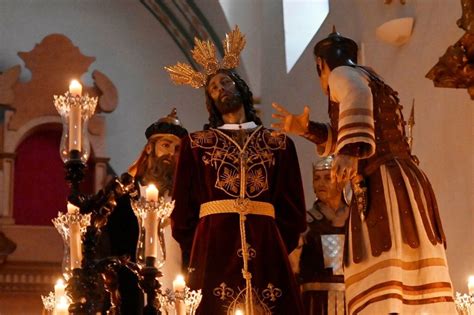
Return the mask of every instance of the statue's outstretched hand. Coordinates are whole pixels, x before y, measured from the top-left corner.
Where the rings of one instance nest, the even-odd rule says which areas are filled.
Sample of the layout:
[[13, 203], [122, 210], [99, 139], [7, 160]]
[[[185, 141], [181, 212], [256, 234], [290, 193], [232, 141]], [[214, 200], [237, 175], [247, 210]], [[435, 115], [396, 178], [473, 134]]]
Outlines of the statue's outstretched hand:
[[276, 132], [285, 133], [291, 133], [299, 135], [303, 135], [307, 132], [307, 128], [309, 121], [309, 114], [310, 110], [308, 106], [305, 106], [303, 113], [299, 115], [295, 115], [290, 113], [282, 106], [276, 103], [272, 103], [273, 108], [279, 113], [272, 114], [273, 118], [277, 119], [276, 123], [271, 124], [270, 126], [276, 130]]

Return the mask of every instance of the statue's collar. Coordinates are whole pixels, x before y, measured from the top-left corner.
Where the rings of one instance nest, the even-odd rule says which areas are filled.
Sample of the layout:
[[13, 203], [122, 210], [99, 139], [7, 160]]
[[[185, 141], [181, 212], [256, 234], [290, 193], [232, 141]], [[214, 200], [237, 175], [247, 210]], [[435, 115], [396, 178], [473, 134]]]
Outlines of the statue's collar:
[[225, 130], [236, 130], [249, 129], [253, 129], [257, 127], [257, 125], [252, 121], [248, 122], [247, 122], [240, 124], [225, 124], [221, 126], [218, 127], [218, 129]]

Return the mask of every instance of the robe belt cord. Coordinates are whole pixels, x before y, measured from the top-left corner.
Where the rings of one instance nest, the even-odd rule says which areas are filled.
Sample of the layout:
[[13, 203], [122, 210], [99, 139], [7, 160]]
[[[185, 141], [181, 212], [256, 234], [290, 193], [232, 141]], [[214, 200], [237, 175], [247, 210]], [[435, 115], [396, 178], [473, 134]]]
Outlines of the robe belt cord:
[[254, 313], [252, 291], [252, 283], [251, 281], [252, 275], [248, 270], [248, 264], [249, 256], [246, 235], [245, 226], [246, 216], [250, 214], [253, 215], [260, 215], [269, 216], [275, 219], [275, 211], [272, 204], [265, 202], [254, 201], [244, 198], [240, 198], [236, 199], [230, 199], [207, 202], [208, 203], [201, 204], [200, 211], [200, 218], [209, 215], [224, 213], [235, 213], [239, 214], [239, 222], [241, 241], [242, 256], [243, 262], [242, 274], [246, 284], [245, 307], [246, 311], [245, 314], [253, 315]]
[[208, 203], [201, 204], [200, 209], [199, 217], [201, 218], [205, 216], [216, 214], [227, 213], [242, 213], [246, 214], [270, 216], [270, 217], [275, 218], [275, 212], [274, 208], [272, 204], [266, 202], [254, 201], [247, 199], [224, 199], [226, 200], [221, 200], [206, 202]]

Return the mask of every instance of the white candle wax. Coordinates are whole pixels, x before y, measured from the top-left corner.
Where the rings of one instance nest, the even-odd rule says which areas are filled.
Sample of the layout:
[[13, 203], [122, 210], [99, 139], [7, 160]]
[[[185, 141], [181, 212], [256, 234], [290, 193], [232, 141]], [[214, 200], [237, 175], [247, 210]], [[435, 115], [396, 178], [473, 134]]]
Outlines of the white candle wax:
[[174, 281], [173, 282], [173, 289], [177, 297], [175, 304], [176, 310], [176, 315], [186, 315], [186, 310], [184, 298], [184, 294], [186, 285], [184, 278], [182, 275], [178, 275]]
[[69, 115], [69, 150], [76, 150], [81, 151], [81, 135], [82, 131], [81, 120], [81, 109], [79, 105], [75, 104], [76, 105], [71, 105]]
[[71, 269], [79, 268], [81, 267], [82, 255], [82, 248], [81, 239], [80, 226], [78, 222], [77, 223], [75, 222], [76, 223], [71, 223], [69, 228], [70, 230], [70, 251]]
[[68, 311], [69, 304], [66, 297], [64, 295], [57, 304], [55, 305], [54, 314], [57, 315], [67, 315], [69, 314]]
[[[70, 237], [69, 241], [70, 247], [70, 260], [71, 269], [79, 268], [81, 267], [82, 255], [81, 237], [80, 228], [80, 224], [77, 222], [72, 222], [69, 227]], [[72, 204], [68, 202], [67, 209], [69, 214], [79, 213], [79, 208]]]
[[[81, 151], [81, 130], [81, 111], [79, 105], [74, 105], [70, 107], [69, 118], [69, 150], [76, 150]], [[76, 80], [72, 80], [69, 86], [69, 91], [72, 96], [81, 96], [82, 92], [82, 85]]]
[[468, 277], [468, 291], [470, 295], [474, 294], [474, 275], [472, 275]]
[[147, 186], [146, 191], [146, 200], [151, 202], [152, 201], [158, 201], [158, 190], [154, 184], [151, 184]]
[[69, 92], [70, 92], [72, 96], [81, 96], [82, 92], [82, 85], [76, 80], [72, 80], [69, 86]]
[[147, 213], [145, 220], [145, 240], [146, 238], [145, 247], [145, 257], [158, 257], [158, 248], [159, 244], [158, 237], [158, 221], [156, 212], [151, 211]]
[[65, 295], [65, 286], [64, 282], [62, 278], [61, 278], [59, 279], [58, 279], [54, 287], [55, 297], [55, 303], [56, 305], [60, 303], [61, 297], [64, 297]]

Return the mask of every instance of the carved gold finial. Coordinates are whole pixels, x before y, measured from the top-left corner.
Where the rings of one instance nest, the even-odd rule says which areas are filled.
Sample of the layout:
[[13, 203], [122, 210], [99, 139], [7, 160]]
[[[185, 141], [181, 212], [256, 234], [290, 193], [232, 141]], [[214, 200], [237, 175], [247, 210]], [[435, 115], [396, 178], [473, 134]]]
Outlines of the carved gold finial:
[[177, 64], [173, 66], [165, 67], [174, 83], [177, 84], [186, 84], [190, 85], [195, 88], [199, 88], [204, 85], [206, 80], [206, 76], [201, 73], [196, 71], [188, 64], [178, 62]]
[[239, 30], [238, 25], [236, 28], [228, 34], [226, 34], [226, 38], [223, 42], [224, 52], [224, 56], [222, 64], [222, 67], [226, 69], [232, 69], [238, 66], [239, 62], [239, 57], [241, 52], [245, 46], [246, 42], [245, 37]]
[[223, 42], [224, 50], [224, 58], [220, 64], [217, 58], [215, 45], [210, 41], [203, 41], [195, 38], [195, 46], [191, 52], [194, 60], [205, 69], [203, 72], [196, 71], [188, 64], [178, 62], [176, 65], [165, 67], [169, 74], [172, 80], [176, 84], [185, 84], [190, 85], [195, 88], [199, 88], [205, 85], [207, 77], [214, 74], [221, 69], [231, 69], [236, 68], [239, 64], [239, 57], [241, 52], [245, 46], [246, 42], [245, 37], [236, 25], [235, 29], [228, 34]]
[[191, 51], [193, 59], [199, 64], [204, 67], [206, 74], [208, 75], [212, 74], [216, 72], [218, 68], [215, 45], [209, 41], [202, 41], [195, 37], [195, 48]]

